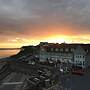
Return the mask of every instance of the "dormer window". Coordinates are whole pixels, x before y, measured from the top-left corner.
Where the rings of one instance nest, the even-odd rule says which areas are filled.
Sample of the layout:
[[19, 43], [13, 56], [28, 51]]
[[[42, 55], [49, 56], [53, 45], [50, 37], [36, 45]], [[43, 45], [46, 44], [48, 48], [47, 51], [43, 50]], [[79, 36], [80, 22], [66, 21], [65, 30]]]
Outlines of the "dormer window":
[[64, 50], [67, 52], [70, 50], [67, 48]]
[[56, 48], [55, 51], [58, 51], [58, 48]]
[[63, 51], [63, 48], [60, 48], [60, 51]]
[[74, 51], [74, 48], [71, 48], [71, 51]]

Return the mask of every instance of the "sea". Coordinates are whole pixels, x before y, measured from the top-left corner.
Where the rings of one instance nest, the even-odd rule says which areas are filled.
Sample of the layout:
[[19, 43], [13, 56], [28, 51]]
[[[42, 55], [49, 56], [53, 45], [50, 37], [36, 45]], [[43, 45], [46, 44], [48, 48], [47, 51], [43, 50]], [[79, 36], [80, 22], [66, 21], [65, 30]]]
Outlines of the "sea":
[[2, 58], [9, 57], [9, 56], [17, 54], [20, 50], [18, 49], [13, 49], [11, 50], [0, 50], [0, 60]]

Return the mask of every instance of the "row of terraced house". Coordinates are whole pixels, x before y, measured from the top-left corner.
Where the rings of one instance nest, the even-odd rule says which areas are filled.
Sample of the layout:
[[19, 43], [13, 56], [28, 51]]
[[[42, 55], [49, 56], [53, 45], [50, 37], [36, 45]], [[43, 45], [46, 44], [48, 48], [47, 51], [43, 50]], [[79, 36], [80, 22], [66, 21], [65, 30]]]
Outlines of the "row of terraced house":
[[58, 61], [68, 63], [70, 63], [74, 65], [83, 67], [84, 68], [90, 66], [90, 44], [71, 44], [61, 43], [63, 44], [54, 43], [42, 42], [38, 45], [40, 46], [39, 58], [41, 62], [44, 62], [48, 60], [53, 61]]

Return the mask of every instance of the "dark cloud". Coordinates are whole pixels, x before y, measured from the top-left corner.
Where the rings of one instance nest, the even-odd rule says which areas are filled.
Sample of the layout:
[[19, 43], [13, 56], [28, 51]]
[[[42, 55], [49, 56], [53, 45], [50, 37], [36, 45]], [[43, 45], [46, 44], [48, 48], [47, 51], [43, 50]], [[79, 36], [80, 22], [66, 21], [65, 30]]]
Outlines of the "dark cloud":
[[[79, 34], [83, 33], [87, 34], [90, 33], [90, 29], [89, 31], [90, 25], [90, 0], [0, 0], [0, 34], [11, 35], [11, 36], [15, 34], [15, 35], [19, 34], [21, 35], [25, 34], [24, 35], [29, 33], [32, 37], [32, 33], [33, 35], [39, 35], [39, 33], [37, 34], [36, 33], [37, 30], [43, 33], [48, 32], [46, 28], [46, 27], [49, 28], [54, 27], [58, 28], [63, 26], [67, 26], [72, 27], [72, 33], [81, 33]], [[61, 30], [57, 30], [57, 32], [62, 33], [64, 32]], [[43, 29], [44, 31], [41, 30]]]

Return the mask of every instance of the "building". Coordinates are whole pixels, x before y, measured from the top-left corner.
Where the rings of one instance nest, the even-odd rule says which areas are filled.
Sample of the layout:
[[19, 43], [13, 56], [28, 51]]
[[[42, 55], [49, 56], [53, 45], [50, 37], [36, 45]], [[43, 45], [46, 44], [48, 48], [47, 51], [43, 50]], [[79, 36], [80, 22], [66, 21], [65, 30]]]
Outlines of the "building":
[[58, 60], [62, 62], [69, 62], [67, 61], [72, 62], [73, 60], [73, 53], [72, 53], [74, 50], [74, 48], [70, 48], [68, 44], [48, 44], [48, 46], [40, 46], [40, 61], [43, 62], [47, 60], [53, 60], [57, 61]]
[[[78, 43], [74, 44], [70, 44], [62, 43], [61, 44], [55, 43], [41, 42], [39, 45], [35, 46], [23, 46], [21, 49], [21, 53], [20, 51], [19, 56], [23, 56], [30, 55], [28, 56], [32, 55], [31, 56], [39, 59], [37, 61], [39, 60], [41, 62], [45, 62], [49, 61], [51, 63], [59, 61], [62, 62], [69, 63], [79, 66], [84, 67], [82, 68], [90, 66], [90, 44], [76, 44]], [[31, 63], [31, 59], [29, 57], [29, 59]]]
[[84, 67], [83, 68], [90, 65], [90, 44], [68, 44], [64, 43], [60, 44], [56, 43], [47, 43], [49, 44], [45, 43], [46, 44], [43, 43], [41, 44], [40, 45], [40, 51], [39, 56], [40, 62], [44, 62], [48, 61], [53, 62], [53, 61], [57, 62], [58, 61], [68, 63], [68, 62], [78, 66]]
[[73, 60], [75, 61], [73, 63], [77, 66], [82, 66], [84, 68], [87, 61], [86, 60], [86, 53], [84, 49], [80, 46], [77, 46], [73, 53], [74, 57]]
[[40, 60], [42, 61], [46, 60], [44, 61], [49, 60], [57, 60], [55, 61], [59, 60], [63, 62], [63, 61], [66, 62], [69, 60], [67, 59], [71, 60], [72, 58], [72, 54], [70, 49], [69, 48], [65, 48], [65, 46], [58, 44], [51, 44], [47, 46], [41, 46], [40, 53]]

